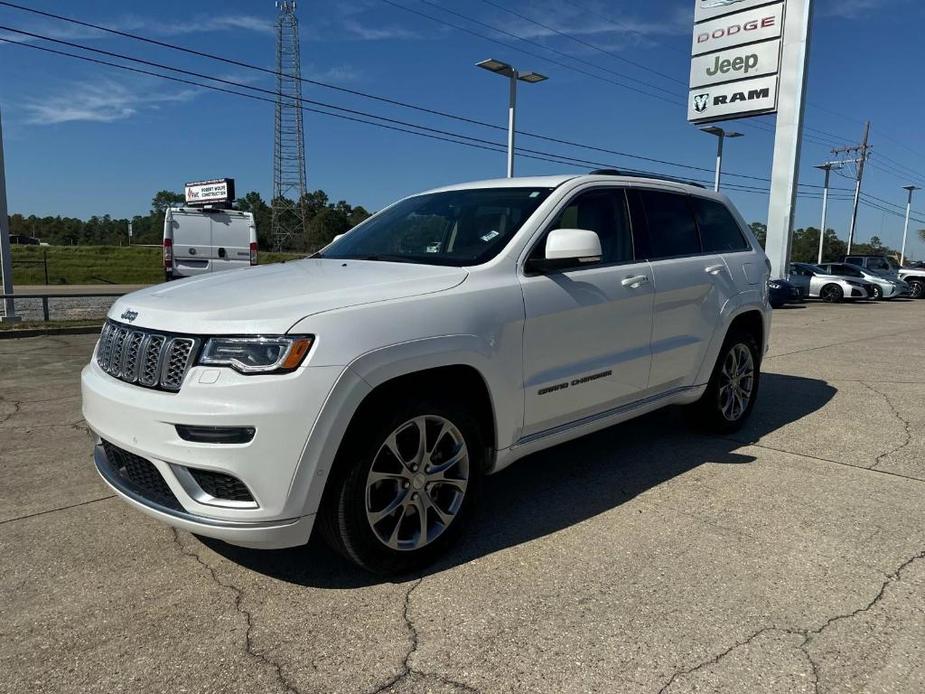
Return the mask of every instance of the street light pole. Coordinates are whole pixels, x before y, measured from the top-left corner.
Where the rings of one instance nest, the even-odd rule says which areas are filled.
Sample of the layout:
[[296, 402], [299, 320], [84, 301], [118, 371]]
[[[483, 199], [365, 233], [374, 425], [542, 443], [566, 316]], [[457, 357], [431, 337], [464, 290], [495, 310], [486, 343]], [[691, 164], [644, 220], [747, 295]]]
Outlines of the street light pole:
[[907, 238], [911, 212], [913, 191], [921, 189], [919, 187], [912, 185], [902, 187], [908, 192], [908, 198], [906, 210], [900, 262], [900, 266], [904, 265]]
[[831, 170], [836, 165], [830, 162], [814, 167], [825, 171], [825, 178], [822, 201], [822, 218], [820, 230], [820, 234], [817, 263], [820, 264], [823, 262], [823, 257], [824, 241], [827, 224], [827, 212], [830, 176]]
[[[13, 294], [11, 248], [6, 191], [2, 127], [2, 119], [0, 119], [0, 274], [2, 274], [2, 293], [8, 295]], [[15, 313], [14, 299], [7, 298], [3, 300], [4, 308], [4, 314], [0, 317], [0, 321], [7, 322], [14, 322], [20, 319]]]
[[743, 137], [742, 133], [727, 131], [715, 126], [700, 129], [705, 133], [715, 135], [718, 139], [715, 171], [714, 190], [719, 192], [720, 188], [722, 169], [722, 163], [724, 147], [724, 141], [727, 137], [732, 138]]
[[514, 166], [516, 110], [517, 82], [535, 83], [545, 81], [547, 77], [538, 73], [532, 72], [521, 73], [509, 64], [493, 59], [489, 59], [476, 63], [478, 67], [509, 78], [508, 144], [507, 151], [507, 177], [511, 179], [514, 175]]
[[513, 70], [509, 78], [509, 103], [508, 126], [507, 176], [509, 178], [514, 177], [515, 126], [516, 126], [516, 103], [518, 75], [516, 70]]

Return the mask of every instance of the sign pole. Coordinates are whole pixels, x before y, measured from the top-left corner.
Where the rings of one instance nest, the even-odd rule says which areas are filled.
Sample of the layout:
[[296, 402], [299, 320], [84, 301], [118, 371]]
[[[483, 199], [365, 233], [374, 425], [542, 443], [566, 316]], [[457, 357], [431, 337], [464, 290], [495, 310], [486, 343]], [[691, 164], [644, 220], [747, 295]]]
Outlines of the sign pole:
[[[11, 247], [7, 203], [2, 128], [2, 115], [0, 115], [0, 274], [2, 274], [2, 284], [3, 294], [13, 294]], [[15, 322], [20, 319], [15, 313], [14, 299], [8, 298], [3, 301], [5, 308], [4, 315], [0, 317], [0, 321], [7, 322]]]
[[787, 4], [780, 81], [778, 108], [767, 231], [766, 252], [772, 265], [772, 277], [788, 278], [802, 139], [808, 58], [810, 47], [810, 33], [814, 0], [788, 0]]
[[830, 176], [832, 168], [831, 164], [826, 164], [817, 168], [823, 168], [825, 175], [825, 180], [822, 201], [822, 218], [820, 230], [820, 234], [817, 264], [823, 263], [823, 255], [825, 234], [827, 223], [827, 214]]

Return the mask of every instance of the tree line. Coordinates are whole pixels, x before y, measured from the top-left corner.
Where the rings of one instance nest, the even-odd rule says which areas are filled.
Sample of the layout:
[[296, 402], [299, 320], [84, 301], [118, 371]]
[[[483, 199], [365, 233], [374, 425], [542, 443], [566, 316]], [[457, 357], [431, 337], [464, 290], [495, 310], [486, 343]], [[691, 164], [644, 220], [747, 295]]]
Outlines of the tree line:
[[[165, 213], [168, 207], [180, 205], [184, 202], [184, 195], [163, 189], [154, 196], [148, 214], [125, 218], [114, 218], [109, 215], [93, 216], [87, 220], [72, 217], [52, 216], [40, 217], [33, 215], [14, 214], [9, 217], [11, 234], [38, 238], [52, 245], [128, 245], [128, 223], [132, 223], [132, 244], [161, 244]], [[290, 215], [305, 215], [305, 233], [295, 238], [281, 250], [296, 251], [311, 251], [326, 245], [337, 235], [345, 232], [371, 215], [363, 206], [354, 206], [344, 201], [332, 202], [324, 191], [320, 189], [306, 194], [296, 205], [289, 201]], [[252, 212], [255, 218], [259, 249], [274, 250], [271, 236], [272, 208], [258, 192], [250, 192], [235, 202], [235, 209]]]
[[[163, 189], [153, 197], [148, 215], [136, 215], [131, 219], [94, 216], [87, 220], [70, 217], [54, 216], [41, 217], [16, 214], [10, 215], [10, 233], [38, 238], [52, 245], [127, 245], [127, 232], [129, 220], [133, 226], [133, 244], [161, 244], [166, 208], [184, 203], [184, 195]], [[297, 205], [288, 204], [290, 215], [305, 214], [305, 233], [295, 238], [281, 250], [296, 251], [313, 251], [329, 243], [336, 235], [346, 232], [371, 215], [363, 206], [354, 206], [344, 201], [331, 202], [327, 194], [320, 189], [304, 195]], [[271, 236], [272, 208], [258, 192], [252, 191], [237, 200], [235, 206], [239, 210], [252, 212], [255, 218], [259, 249], [274, 250]], [[810, 227], [794, 230], [791, 258], [796, 262], [816, 262], [818, 254], [819, 228]], [[826, 229], [823, 253], [823, 260], [836, 261], [847, 254], [847, 243], [838, 238], [834, 229]], [[884, 244], [874, 235], [867, 243], [854, 243], [852, 252], [858, 254], [899, 256], [899, 251]], [[754, 222], [750, 226], [763, 247], [765, 243], [767, 229], [764, 223]], [[925, 240], [925, 229], [918, 234]]]
[[[813, 227], [795, 229], [793, 236], [791, 250], [791, 258], [793, 262], [817, 263], [818, 257], [820, 229]], [[826, 231], [823, 243], [823, 262], [839, 262], [842, 257], [847, 255], [847, 241], [838, 238], [834, 229], [829, 228]], [[872, 236], [867, 243], [853, 242], [852, 247], [852, 255], [881, 255], [894, 257], [898, 260], [900, 255], [900, 251], [883, 244], [879, 236]], [[749, 225], [761, 245], [765, 247], [767, 231], [766, 224], [755, 222]], [[920, 233], [925, 241], [925, 230]]]

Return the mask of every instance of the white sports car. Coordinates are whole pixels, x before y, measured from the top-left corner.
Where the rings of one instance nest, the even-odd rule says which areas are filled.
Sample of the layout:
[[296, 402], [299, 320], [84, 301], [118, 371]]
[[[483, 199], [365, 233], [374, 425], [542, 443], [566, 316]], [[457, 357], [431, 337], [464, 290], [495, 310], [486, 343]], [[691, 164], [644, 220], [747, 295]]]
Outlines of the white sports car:
[[829, 274], [822, 267], [805, 263], [791, 263], [791, 278], [801, 282], [808, 287], [808, 297], [817, 298], [828, 303], [836, 303], [846, 300], [868, 299], [872, 293], [863, 282], [845, 276]]

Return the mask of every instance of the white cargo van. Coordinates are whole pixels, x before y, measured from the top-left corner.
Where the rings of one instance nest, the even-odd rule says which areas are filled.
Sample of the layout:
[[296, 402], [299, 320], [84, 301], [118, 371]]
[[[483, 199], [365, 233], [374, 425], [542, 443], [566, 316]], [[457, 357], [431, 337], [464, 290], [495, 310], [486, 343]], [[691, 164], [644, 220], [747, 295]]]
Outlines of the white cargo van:
[[163, 254], [166, 279], [170, 280], [244, 267], [257, 264], [257, 237], [253, 213], [235, 210], [185, 207], [166, 210], [163, 243]]

